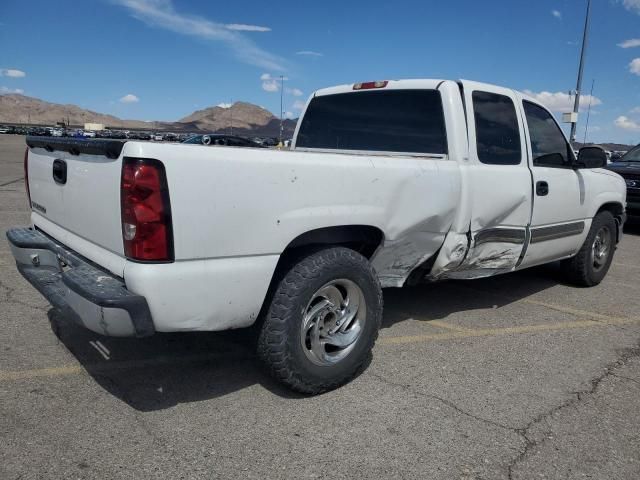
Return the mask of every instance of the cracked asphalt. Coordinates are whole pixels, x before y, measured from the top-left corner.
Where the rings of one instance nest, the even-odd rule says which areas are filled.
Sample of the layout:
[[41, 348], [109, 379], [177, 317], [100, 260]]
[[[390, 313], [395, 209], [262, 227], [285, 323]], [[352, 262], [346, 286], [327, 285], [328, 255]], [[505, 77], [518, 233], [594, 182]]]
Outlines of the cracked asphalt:
[[[640, 229], [629, 229], [616, 254], [612, 268], [602, 285], [584, 290], [564, 284], [554, 265], [489, 279], [386, 290], [384, 323], [371, 366], [348, 386], [310, 399], [283, 390], [262, 372], [248, 345], [246, 332], [159, 335], [143, 340], [106, 338], [77, 327], [48, 306], [47, 302], [17, 273], [7, 243], [0, 241], [0, 479], [290, 478], [549, 479], [640, 479], [640, 261]], [[23, 137], [0, 136], [0, 226], [4, 229], [29, 222], [22, 178]]]

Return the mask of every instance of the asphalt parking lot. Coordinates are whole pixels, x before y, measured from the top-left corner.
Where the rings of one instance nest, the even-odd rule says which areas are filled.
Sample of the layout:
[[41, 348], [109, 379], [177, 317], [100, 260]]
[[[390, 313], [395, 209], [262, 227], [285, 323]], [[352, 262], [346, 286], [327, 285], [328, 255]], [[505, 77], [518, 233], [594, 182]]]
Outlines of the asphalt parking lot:
[[[47, 303], [17, 272], [6, 240], [0, 241], [0, 479], [70, 478], [362, 478], [489, 479], [559, 478], [640, 479], [640, 229], [628, 231], [616, 254], [611, 271], [600, 287], [582, 290], [564, 284], [554, 265], [486, 280], [452, 282], [386, 291], [384, 323], [371, 366], [352, 383], [336, 391], [310, 398], [292, 394], [271, 381], [260, 369], [242, 332], [195, 334], [160, 334], [144, 340], [105, 338], [76, 326], [50, 308]], [[22, 176], [24, 137], [0, 136], [0, 228], [29, 223]]]

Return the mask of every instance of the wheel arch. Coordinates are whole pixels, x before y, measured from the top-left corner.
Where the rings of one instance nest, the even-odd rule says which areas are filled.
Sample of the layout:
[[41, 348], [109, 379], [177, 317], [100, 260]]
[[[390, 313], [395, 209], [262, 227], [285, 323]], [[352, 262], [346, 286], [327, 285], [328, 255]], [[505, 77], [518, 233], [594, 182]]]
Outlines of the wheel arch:
[[270, 303], [274, 292], [279, 282], [287, 272], [288, 268], [304, 257], [317, 251], [330, 246], [342, 246], [356, 251], [369, 260], [383, 244], [385, 236], [381, 229], [372, 225], [354, 224], [316, 228], [300, 234], [288, 243], [281, 254], [274, 271], [260, 313], [259, 318], [263, 317], [264, 312]]
[[624, 212], [625, 210], [623, 205], [619, 202], [615, 201], [611, 201], [603, 204], [599, 208], [594, 216], [604, 211], [610, 212], [613, 216], [616, 222], [617, 227], [616, 232], [616, 243], [620, 242], [621, 232], [621, 227], [623, 222]]

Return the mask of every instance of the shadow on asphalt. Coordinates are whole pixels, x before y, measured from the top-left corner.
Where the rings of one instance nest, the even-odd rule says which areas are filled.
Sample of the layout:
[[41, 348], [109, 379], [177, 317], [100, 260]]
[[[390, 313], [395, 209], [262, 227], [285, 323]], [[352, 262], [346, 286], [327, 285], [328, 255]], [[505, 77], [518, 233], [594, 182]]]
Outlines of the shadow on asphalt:
[[[101, 387], [133, 408], [142, 411], [162, 410], [179, 404], [216, 398], [259, 383], [275, 394], [287, 398], [302, 398], [273, 381], [262, 369], [253, 352], [251, 330], [238, 331], [159, 334], [144, 339], [103, 337], [77, 325], [57, 310], [51, 309], [49, 315], [52, 329], [60, 340]], [[385, 290], [385, 311], [383, 329], [409, 318], [419, 318], [426, 321], [445, 318], [452, 313], [475, 309], [500, 307], [556, 285], [562, 280], [556, 266], [545, 266], [507, 275], [471, 281], [429, 284], [406, 288]], [[99, 351], [99, 347], [106, 349], [108, 358]], [[464, 285], [474, 288], [476, 292], [459, 287]], [[493, 293], [483, 295], [476, 290]]]

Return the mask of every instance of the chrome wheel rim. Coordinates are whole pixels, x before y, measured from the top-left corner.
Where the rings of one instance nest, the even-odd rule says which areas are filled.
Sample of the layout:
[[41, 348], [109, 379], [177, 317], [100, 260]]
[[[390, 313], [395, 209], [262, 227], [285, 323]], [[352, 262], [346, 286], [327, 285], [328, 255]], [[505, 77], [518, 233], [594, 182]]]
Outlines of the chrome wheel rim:
[[606, 227], [601, 227], [596, 234], [592, 245], [591, 256], [592, 263], [594, 270], [598, 271], [603, 268], [607, 261], [611, 247], [611, 241], [612, 237], [610, 229]]
[[304, 353], [309, 360], [318, 366], [329, 366], [334, 365], [346, 357], [354, 348], [362, 333], [366, 319], [366, 304], [362, 290], [356, 283], [347, 279], [338, 279], [325, 284], [313, 294], [310, 301], [304, 311], [300, 338]]

